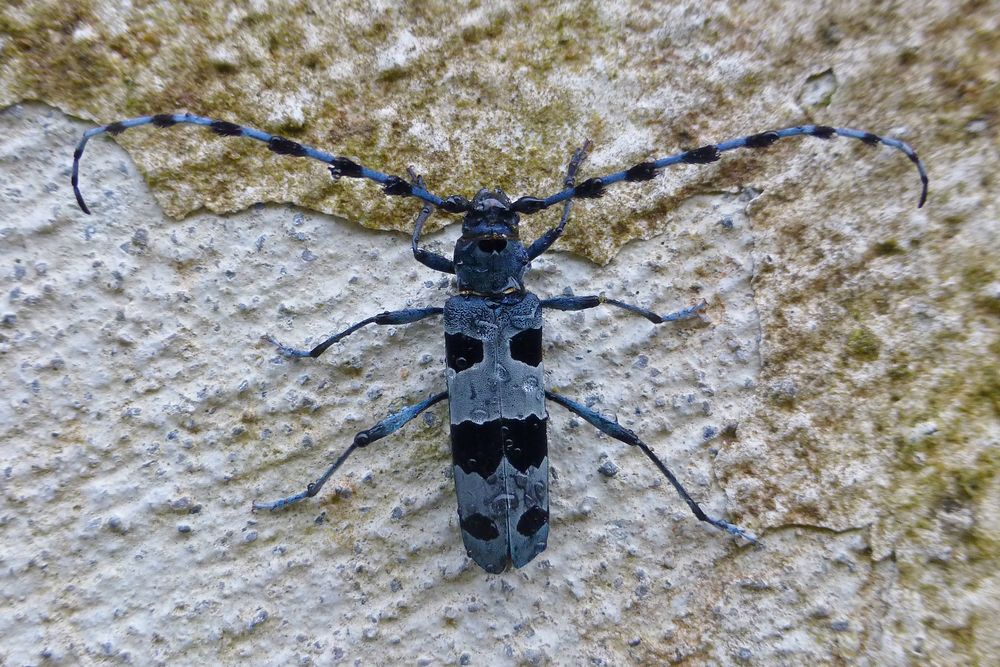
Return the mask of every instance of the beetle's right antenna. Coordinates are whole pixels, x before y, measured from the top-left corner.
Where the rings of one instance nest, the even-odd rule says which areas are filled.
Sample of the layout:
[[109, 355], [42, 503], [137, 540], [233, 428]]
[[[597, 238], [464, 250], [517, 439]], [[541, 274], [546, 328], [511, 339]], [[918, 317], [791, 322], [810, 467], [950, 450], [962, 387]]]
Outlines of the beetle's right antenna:
[[922, 184], [918, 207], [922, 207], [926, 200], [928, 189], [928, 177], [924, 166], [913, 149], [903, 141], [876, 135], [867, 131], [818, 125], [801, 125], [742, 137], [681, 152], [653, 161], [639, 163], [628, 169], [604, 176], [589, 179], [546, 198], [522, 197], [513, 203], [512, 210], [520, 213], [531, 214], [563, 201], [576, 198], [596, 198], [601, 196], [608, 185], [624, 181], [633, 182], [652, 180], [663, 168], [677, 164], [707, 164], [719, 160], [723, 152], [744, 148], [757, 149], [767, 147], [781, 139], [798, 136], [808, 136], [824, 139], [840, 136], [859, 140], [869, 145], [882, 144], [903, 152], [917, 168]]

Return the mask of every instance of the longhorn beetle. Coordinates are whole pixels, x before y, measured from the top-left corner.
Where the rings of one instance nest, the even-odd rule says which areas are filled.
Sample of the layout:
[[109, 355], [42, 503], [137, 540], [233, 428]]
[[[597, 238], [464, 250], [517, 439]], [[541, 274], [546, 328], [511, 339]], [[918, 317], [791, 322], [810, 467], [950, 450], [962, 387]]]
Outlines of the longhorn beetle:
[[[542, 309], [576, 311], [609, 304], [658, 324], [696, 317], [706, 305], [705, 301], [662, 316], [641, 307], [601, 296], [560, 296], [543, 300], [525, 289], [524, 276], [530, 262], [548, 250], [564, 231], [574, 199], [598, 198], [613, 183], [649, 181], [665, 168], [677, 164], [706, 164], [719, 160], [722, 153], [738, 149], [762, 149], [786, 137], [807, 136], [825, 139], [840, 136], [899, 149], [916, 165], [922, 184], [918, 207], [926, 201], [928, 178], [922, 162], [907, 143], [860, 130], [816, 125], [803, 125], [759, 133], [689, 150], [576, 184], [576, 174], [591, 144], [587, 142], [571, 156], [562, 190], [545, 198], [523, 196], [512, 202], [502, 190], [481, 189], [471, 201], [457, 194], [443, 199], [426, 189], [423, 179], [409, 169], [409, 180], [370, 169], [346, 157], [338, 156], [253, 128], [185, 113], [143, 116], [86, 130], [74, 154], [71, 182], [80, 208], [90, 214], [78, 187], [79, 162], [88, 139], [103, 133], [114, 135], [131, 128], [150, 124], [163, 129], [178, 124], [200, 125], [223, 137], [246, 137], [263, 142], [274, 154], [313, 158], [327, 164], [331, 177], [367, 179], [380, 185], [385, 195], [415, 197], [425, 203], [413, 227], [412, 250], [415, 259], [433, 270], [456, 275], [458, 292], [441, 307], [413, 308], [380, 313], [352, 325], [309, 350], [294, 349], [265, 336], [285, 358], [318, 357], [334, 344], [368, 324], [399, 325], [444, 315], [447, 390], [398, 411], [359, 433], [327, 470], [300, 493], [270, 502], [253, 502], [253, 510], [277, 510], [316, 494], [351, 454], [394, 432], [444, 398], [449, 400], [452, 457], [461, 531], [468, 555], [485, 570], [495, 573], [525, 565], [547, 547], [549, 515], [546, 399], [568, 409], [609, 436], [640, 449], [663, 474], [699, 520], [754, 543], [756, 537], [740, 527], [706, 514], [659, 457], [632, 431], [569, 398], [545, 389], [542, 362]], [[451, 259], [420, 247], [422, 227], [434, 210], [463, 215], [462, 232]], [[519, 216], [535, 214], [562, 202], [561, 221], [527, 246], [519, 238]]]

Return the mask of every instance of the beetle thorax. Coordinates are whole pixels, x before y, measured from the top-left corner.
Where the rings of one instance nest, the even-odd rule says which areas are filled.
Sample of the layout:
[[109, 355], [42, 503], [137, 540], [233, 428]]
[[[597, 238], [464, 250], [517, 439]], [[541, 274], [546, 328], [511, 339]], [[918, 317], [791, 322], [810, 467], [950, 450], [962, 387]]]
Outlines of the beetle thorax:
[[528, 263], [527, 252], [519, 238], [519, 215], [510, 209], [510, 201], [502, 190], [490, 191], [483, 189], [478, 192], [463, 220], [463, 232], [455, 247], [454, 260], [459, 290], [464, 293], [494, 296], [524, 291], [523, 277]]

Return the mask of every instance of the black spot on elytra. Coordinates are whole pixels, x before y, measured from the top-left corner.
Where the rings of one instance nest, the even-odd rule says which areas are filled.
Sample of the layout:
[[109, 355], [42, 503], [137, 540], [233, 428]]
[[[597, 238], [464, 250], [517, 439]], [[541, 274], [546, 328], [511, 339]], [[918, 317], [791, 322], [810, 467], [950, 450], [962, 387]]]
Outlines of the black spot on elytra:
[[828, 126], [816, 126], [809, 134], [812, 136], [823, 139], [828, 139], [836, 134], [835, 128]]
[[548, 522], [549, 512], [538, 506], [534, 506], [522, 514], [517, 524], [517, 531], [522, 535], [528, 537], [535, 535], [540, 529], [544, 525]]
[[482, 424], [466, 421], [451, 425], [451, 434], [453, 462], [467, 474], [477, 473], [485, 479], [496, 472], [500, 464], [503, 454], [501, 440], [501, 423], [499, 419]]
[[480, 540], [489, 541], [497, 538], [500, 534], [497, 526], [494, 521], [482, 514], [476, 513], [460, 520], [461, 528], [471, 536]]
[[863, 136], [859, 139], [866, 144], [873, 146], [879, 144], [881, 140], [880, 137], [872, 133], [865, 132]]
[[511, 337], [510, 342], [510, 355], [513, 360], [520, 361], [530, 366], [537, 367], [542, 361], [542, 329], [526, 329]]
[[484, 346], [483, 341], [460, 333], [452, 334], [445, 333], [447, 366], [459, 373], [482, 361], [484, 357]]
[[547, 455], [547, 419], [530, 415], [523, 419], [509, 419], [495, 420], [479, 424], [469, 421], [451, 425], [452, 454], [454, 464], [459, 466], [466, 474], [477, 473], [485, 479], [496, 472], [504, 455], [516, 470], [526, 473], [531, 467], [540, 468]]
[[124, 125], [120, 122], [114, 122], [106, 126], [106, 132], [112, 135], [117, 135], [121, 133], [126, 129]]
[[527, 472], [530, 467], [539, 468], [547, 455], [547, 439], [546, 434], [547, 418], [540, 418], [532, 414], [523, 419], [504, 419], [501, 432], [504, 453], [511, 465], [520, 472]]

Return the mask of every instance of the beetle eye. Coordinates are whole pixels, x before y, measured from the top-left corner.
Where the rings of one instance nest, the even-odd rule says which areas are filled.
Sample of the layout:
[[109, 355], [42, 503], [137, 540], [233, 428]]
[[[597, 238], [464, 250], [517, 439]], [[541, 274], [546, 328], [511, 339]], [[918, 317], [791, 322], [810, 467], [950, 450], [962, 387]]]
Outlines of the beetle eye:
[[477, 245], [480, 251], [484, 253], [499, 253], [503, 251], [507, 244], [507, 239], [491, 239], [479, 241]]

